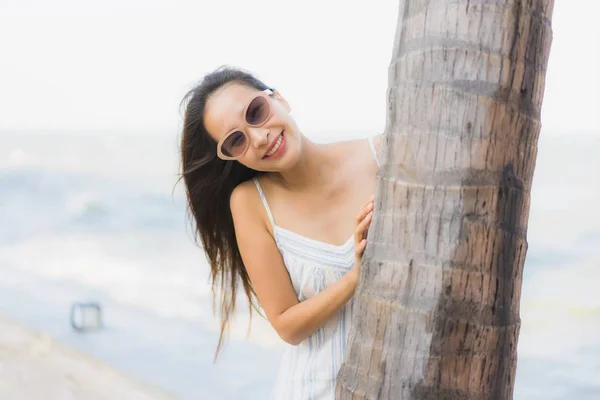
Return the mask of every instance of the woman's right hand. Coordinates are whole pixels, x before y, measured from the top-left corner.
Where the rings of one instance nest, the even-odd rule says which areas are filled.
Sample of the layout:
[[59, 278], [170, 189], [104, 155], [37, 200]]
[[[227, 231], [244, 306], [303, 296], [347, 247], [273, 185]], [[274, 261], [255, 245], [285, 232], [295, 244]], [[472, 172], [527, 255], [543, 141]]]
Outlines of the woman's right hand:
[[355, 253], [355, 265], [350, 272], [354, 274], [356, 279], [358, 279], [358, 274], [362, 255], [366, 247], [368, 229], [372, 219], [372, 213], [374, 206], [374, 194], [362, 207], [356, 217], [356, 222], [357, 224], [354, 235]]

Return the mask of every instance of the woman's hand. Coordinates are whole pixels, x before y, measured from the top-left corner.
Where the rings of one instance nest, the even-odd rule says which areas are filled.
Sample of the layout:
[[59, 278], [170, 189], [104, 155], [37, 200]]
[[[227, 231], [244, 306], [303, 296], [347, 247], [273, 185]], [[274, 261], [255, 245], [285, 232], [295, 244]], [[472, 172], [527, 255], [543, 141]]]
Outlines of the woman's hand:
[[371, 196], [368, 202], [364, 204], [356, 218], [356, 222], [357, 224], [354, 235], [355, 249], [355, 265], [351, 272], [357, 280], [362, 255], [366, 247], [368, 229], [372, 219], [372, 211], [374, 207], [374, 196]]

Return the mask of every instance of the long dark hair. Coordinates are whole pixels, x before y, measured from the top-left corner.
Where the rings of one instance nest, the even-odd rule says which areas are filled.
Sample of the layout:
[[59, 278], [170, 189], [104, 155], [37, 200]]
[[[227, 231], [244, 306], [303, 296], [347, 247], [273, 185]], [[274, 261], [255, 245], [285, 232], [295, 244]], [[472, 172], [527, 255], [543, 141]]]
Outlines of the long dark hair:
[[235, 68], [224, 66], [208, 74], [183, 97], [180, 107], [185, 106], [183, 127], [180, 148], [181, 155], [180, 176], [184, 181], [186, 193], [188, 216], [193, 229], [196, 243], [204, 249], [210, 264], [211, 272], [210, 276], [213, 296], [213, 312], [217, 312], [217, 296], [220, 291], [220, 299], [218, 311], [220, 318], [220, 333], [215, 355], [215, 362], [224, 342], [224, 334], [228, 329], [230, 317], [235, 310], [237, 286], [240, 281], [249, 303], [250, 318], [253, 308], [258, 311], [256, 296], [243, 263], [236, 240], [232, 216], [229, 204], [231, 193], [238, 184], [258, 175], [258, 171], [249, 168], [235, 161], [226, 161], [217, 157], [216, 142], [207, 132], [204, 122], [204, 113], [207, 100], [210, 95], [227, 83], [234, 82], [250, 86], [261, 91], [269, 87], [249, 73]]

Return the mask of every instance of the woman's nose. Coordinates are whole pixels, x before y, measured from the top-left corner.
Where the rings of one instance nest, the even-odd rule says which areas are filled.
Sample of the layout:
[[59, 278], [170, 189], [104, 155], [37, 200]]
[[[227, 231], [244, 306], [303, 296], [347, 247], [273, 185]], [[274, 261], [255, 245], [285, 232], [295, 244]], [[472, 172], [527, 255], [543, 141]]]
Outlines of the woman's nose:
[[251, 141], [254, 147], [257, 148], [268, 144], [268, 139], [269, 129], [263, 128], [258, 128], [248, 127], [248, 133], [251, 138]]

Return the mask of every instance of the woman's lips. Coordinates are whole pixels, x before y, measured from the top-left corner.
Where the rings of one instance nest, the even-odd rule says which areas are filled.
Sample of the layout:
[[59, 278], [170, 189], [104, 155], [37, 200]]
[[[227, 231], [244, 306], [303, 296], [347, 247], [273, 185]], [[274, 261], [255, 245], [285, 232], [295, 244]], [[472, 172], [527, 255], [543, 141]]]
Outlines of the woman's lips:
[[282, 155], [285, 149], [286, 145], [286, 135], [284, 135], [285, 131], [281, 131], [283, 132], [278, 136], [278, 138], [274, 143], [269, 150], [270, 151], [275, 147], [276, 147], [278, 142], [281, 141], [277, 149], [273, 154], [264, 156], [263, 159], [271, 159], [276, 158]]

